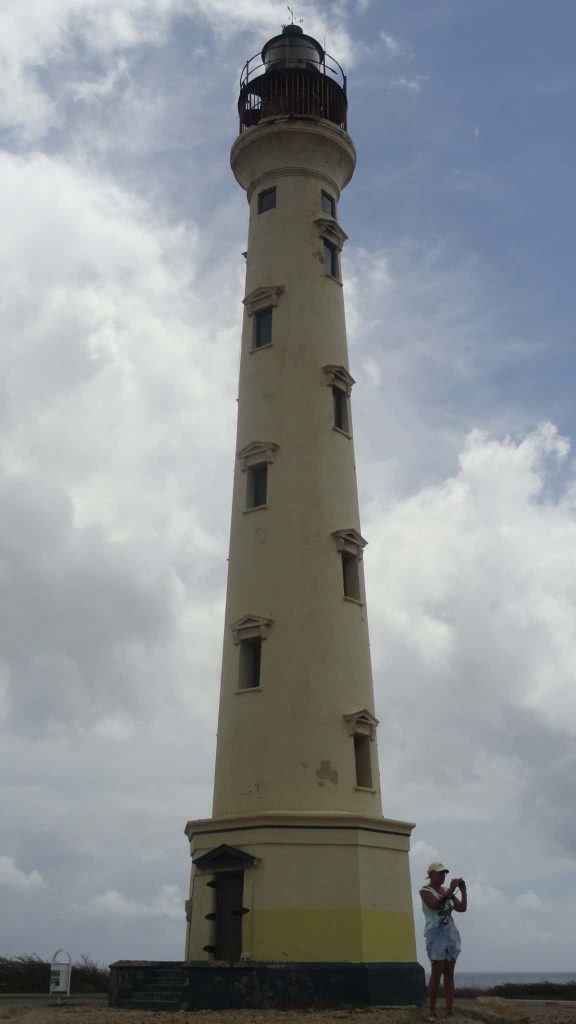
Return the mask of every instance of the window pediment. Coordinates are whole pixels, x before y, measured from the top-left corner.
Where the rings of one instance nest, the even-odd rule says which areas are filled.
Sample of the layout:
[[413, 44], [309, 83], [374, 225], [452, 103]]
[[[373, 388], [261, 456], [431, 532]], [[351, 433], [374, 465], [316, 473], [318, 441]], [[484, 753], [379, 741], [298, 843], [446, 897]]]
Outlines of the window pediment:
[[254, 290], [244, 298], [243, 303], [249, 316], [252, 316], [255, 311], [268, 306], [277, 306], [280, 295], [286, 290], [284, 285], [274, 286], [260, 287]]
[[230, 628], [233, 634], [235, 645], [239, 644], [241, 640], [246, 640], [260, 636], [263, 640], [267, 638], [269, 628], [273, 621], [272, 619], [251, 614], [248, 614], [231, 624]]
[[224, 870], [238, 868], [245, 868], [253, 866], [255, 862], [255, 857], [238, 848], [226, 844], [222, 844], [217, 847], [209, 851], [194, 859], [193, 863], [198, 868], [202, 870]]
[[335, 539], [338, 551], [353, 555], [361, 560], [363, 556], [363, 549], [368, 543], [355, 528], [333, 531], [332, 535]]
[[345, 242], [349, 238], [346, 234], [335, 220], [328, 218], [317, 218], [314, 222], [317, 228], [319, 236], [326, 239], [337, 247], [338, 251], [341, 251]]
[[349, 735], [365, 735], [374, 741], [376, 734], [376, 728], [379, 723], [378, 719], [367, 709], [365, 708], [356, 712], [344, 715], [343, 717], [348, 729]]
[[352, 388], [355, 383], [355, 380], [344, 366], [330, 364], [323, 367], [323, 371], [327, 377], [329, 385], [340, 389], [350, 396]]
[[237, 452], [237, 457], [240, 462], [242, 472], [244, 472], [251, 466], [262, 462], [271, 463], [274, 461], [274, 455], [280, 446], [276, 442], [256, 441], [252, 441]]

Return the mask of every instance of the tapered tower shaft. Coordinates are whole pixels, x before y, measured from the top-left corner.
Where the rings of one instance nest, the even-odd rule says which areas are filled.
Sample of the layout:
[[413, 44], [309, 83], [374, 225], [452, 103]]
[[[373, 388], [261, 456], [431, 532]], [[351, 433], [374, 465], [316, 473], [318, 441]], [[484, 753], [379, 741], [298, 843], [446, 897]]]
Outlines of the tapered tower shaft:
[[[232, 167], [251, 204], [240, 378], [237, 445], [214, 806], [215, 815], [265, 810], [381, 813], [373, 722], [366, 726], [366, 778], [357, 780], [353, 725], [347, 715], [374, 710], [349, 393], [353, 379], [349, 376], [340, 256], [344, 235], [337, 218], [337, 201], [354, 168], [354, 148], [345, 132], [329, 122], [296, 121], [257, 126], [239, 137], [232, 151]], [[243, 678], [243, 662], [259, 648], [258, 686]], [[254, 477], [265, 479], [266, 494], [254, 496]], [[267, 335], [258, 337], [264, 323]]]

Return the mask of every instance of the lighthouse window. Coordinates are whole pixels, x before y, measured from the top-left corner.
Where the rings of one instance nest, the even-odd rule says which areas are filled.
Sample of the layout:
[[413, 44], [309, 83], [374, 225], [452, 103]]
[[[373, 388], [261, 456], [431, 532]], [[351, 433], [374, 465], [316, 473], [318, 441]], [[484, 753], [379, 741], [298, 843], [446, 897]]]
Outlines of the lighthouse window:
[[267, 463], [262, 463], [248, 468], [247, 473], [247, 493], [246, 508], [255, 508], [265, 506], [267, 499], [267, 477], [268, 467]]
[[254, 637], [239, 641], [239, 674], [238, 689], [247, 689], [258, 688], [260, 684], [262, 637]]
[[354, 742], [354, 750], [356, 774], [356, 785], [361, 788], [371, 789], [373, 788], [370, 740], [368, 735], [357, 734], [353, 736]]
[[333, 218], [336, 218], [336, 204], [335, 200], [331, 195], [324, 191], [322, 191], [322, 208], [324, 212]]
[[346, 392], [339, 387], [333, 385], [332, 389], [334, 417], [334, 428], [349, 434], [349, 425], [348, 404]]
[[254, 333], [253, 342], [256, 349], [271, 344], [272, 338], [272, 314], [273, 310], [271, 306], [254, 312]]
[[359, 565], [359, 560], [357, 556], [346, 551], [342, 551], [341, 555], [342, 561], [344, 596], [360, 602], [361, 600]]
[[324, 265], [326, 273], [333, 277], [338, 278], [338, 250], [336, 246], [324, 239]]
[[276, 207], [276, 187], [271, 188], [261, 191], [258, 195], [258, 213], [261, 214]]

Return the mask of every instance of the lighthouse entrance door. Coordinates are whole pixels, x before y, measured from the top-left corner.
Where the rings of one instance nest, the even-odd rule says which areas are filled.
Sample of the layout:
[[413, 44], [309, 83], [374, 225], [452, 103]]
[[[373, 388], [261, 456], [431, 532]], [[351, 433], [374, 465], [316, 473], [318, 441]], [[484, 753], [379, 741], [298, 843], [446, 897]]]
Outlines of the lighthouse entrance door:
[[241, 959], [242, 949], [243, 886], [244, 880], [244, 871], [225, 871], [215, 874], [215, 947], [214, 956], [216, 960], [237, 961]]

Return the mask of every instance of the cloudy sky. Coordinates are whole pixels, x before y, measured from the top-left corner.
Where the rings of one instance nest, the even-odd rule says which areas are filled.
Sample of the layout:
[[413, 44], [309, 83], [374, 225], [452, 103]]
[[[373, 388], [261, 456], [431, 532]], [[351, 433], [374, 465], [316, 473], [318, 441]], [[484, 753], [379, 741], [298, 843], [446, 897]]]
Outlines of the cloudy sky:
[[[286, 19], [284, 4], [265, 0], [3, 0], [0, 16], [0, 301], [2, 309], [0, 432], [0, 954], [51, 953], [59, 946], [100, 959], [182, 957], [189, 862], [184, 821], [210, 813], [235, 422], [236, 384], [248, 207], [229, 170], [239, 68]], [[415, 889], [429, 860], [439, 857], [470, 881], [471, 909], [462, 923], [462, 969], [570, 970], [574, 967], [576, 855], [576, 539], [574, 255], [574, 5], [568, 0], [302, 0], [297, 13], [349, 72], [351, 133], [358, 149], [358, 170], [341, 203], [341, 220], [350, 238], [344, 257], [357, 455], [377, 702], [385, 814], [416, 821], [412, 864]]]

